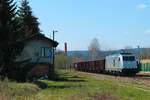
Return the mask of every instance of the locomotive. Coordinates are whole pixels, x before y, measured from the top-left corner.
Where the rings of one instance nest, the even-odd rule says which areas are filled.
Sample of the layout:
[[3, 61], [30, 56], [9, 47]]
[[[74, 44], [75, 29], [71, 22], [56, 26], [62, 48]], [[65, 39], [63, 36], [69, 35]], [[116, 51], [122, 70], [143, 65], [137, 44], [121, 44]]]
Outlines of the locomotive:
[[74, 65], [75, 70], [83, 71], [88, 72], [106, 73], [117, 74], [135, 75], [139, 70], [138, 69], [138, 62], [136, 58], [133, 54], [129, 53], [120, 53], [118, 54], [113, 54], [105, 57], [105, 59], [93, 60], [89, 61], [85, 61], [75, 62]]

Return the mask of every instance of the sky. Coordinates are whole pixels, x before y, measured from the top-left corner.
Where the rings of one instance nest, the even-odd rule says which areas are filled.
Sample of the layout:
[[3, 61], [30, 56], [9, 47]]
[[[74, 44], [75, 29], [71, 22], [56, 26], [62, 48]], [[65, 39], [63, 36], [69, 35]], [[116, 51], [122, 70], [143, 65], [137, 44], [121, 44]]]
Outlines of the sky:
[[64, 42], [67, 42], [68, 46], [68, 50], [88, 50], [88, 47], [93, 38], [97, 38], [99, 41], [100, 46], [102, 50], [122, 49], [123, 48], [128, 47], [126, 46], [136, 48], [137, 46], [144, 47], [150, 47], [150, 0], [29, 0], [34, 15], [39, 18], [40, 26], [40, 28], [45, 35], [52, 38], [52, 33], [53, 29], [59, 31], [55, 34], [55, 38], [59, 43], [58, 49], [64, 50]]

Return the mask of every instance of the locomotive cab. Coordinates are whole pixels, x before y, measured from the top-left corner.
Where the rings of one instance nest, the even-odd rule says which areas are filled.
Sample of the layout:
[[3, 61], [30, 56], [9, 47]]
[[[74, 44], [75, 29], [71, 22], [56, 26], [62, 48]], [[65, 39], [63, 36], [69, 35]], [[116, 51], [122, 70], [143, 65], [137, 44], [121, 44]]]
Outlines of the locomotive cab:
[[139, 72], [138, 71], [138, 69], [136, 57], [132, 55], [123, 55], [122, 57], [123, 63], [123, 67], [122, 72], [125, 73], [130, 74]]
[[116, 54], [110, 55], [106, 57], [105, 68], [106, 71], [114, 73], [115, 72], [116, 74], [116, 72], [127, 74], [134, 74], [138, 72], [138, 70], [136, 58], [133, 54], [129, 53], [119, 53], [121, 54]]

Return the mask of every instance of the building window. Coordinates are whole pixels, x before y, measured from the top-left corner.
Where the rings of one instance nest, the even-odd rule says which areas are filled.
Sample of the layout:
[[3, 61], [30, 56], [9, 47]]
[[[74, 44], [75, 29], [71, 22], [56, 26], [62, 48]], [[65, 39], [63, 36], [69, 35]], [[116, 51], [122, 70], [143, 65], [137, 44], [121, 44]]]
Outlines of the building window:
[[115, 67], [115, 59], [113, 59], [113, 67]]
[[52, 58], [52, 49], [48, 47], [42, 47], [41, 50], [41, 57]]

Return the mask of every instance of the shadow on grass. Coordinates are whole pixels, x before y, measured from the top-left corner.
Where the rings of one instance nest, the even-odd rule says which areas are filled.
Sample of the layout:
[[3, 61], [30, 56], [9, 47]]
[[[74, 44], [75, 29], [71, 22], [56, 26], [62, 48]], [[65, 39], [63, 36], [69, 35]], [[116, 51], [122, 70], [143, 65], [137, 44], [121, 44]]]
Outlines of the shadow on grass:
[[[69, 75], [69, 73], [60, 73], [62, 74], [55, 73], [54, 77], [51, 79], [50, 80], [50, 81], [61, 82], [70, 83], [68, 84], [58, 85], [52, 84], [54, 85], [48, 85], [48, 83], [41, 81], [37, 81], [33, 83], [37, 85], [42, 89], [48, 88], [57, 89], [72, 88], [77, 87], [81, 87], [83, 86], [79, 83], [82, 82], [88, 82], [84, 79], [82, 78], [84, 77], [80, 77], [76, 75]], [[76, 82], [80, 84], [74, 85], [69, 84], [72, 82], [72, 83]]]
[[53, 89], [62, 89], [71, 88], [75, 88], [82, 87], [82, 85], [75, 86], [67, 85], [68, 86], [65, 85], [57, 86], [53, 85], [55, 86], [48, 86], [48, 88]]
[[45, 83], [41, 81], [35, 81], [34, 84], [36, 84], [39, 88], [43, 89], [48, 88], [48, 84]]
[[78, 78], [68, 77], [58, 77], [54, 79], [53, 80], [53, 81], [62, 82], [88, 82], [86, 80]]
[[76, 75], [70, 75], [67, 73], [60, 74], [56, 73], [55, 73], [54, 77], [51, 79], [52, 81], [63, 82], [88, 82], [84, 79], [82, 78], [84, 77], [80, 77]]
[[65, 85], [52, 85], [50, 86], [44, 82], [40, 81], [37, 81], [33, 83], [36, 84], [39, 88], [44, 89], [48, 88], [53, 89], [62, 89], [69, 88], [78, 87], [82, 87], [82, 85], [77, 86], [67, 85], [63, 84]]

